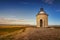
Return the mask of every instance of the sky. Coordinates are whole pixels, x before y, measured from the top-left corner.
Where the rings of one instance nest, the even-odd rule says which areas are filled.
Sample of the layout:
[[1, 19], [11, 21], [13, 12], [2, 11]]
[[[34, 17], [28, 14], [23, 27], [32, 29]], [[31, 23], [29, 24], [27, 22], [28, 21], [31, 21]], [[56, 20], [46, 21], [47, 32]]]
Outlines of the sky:
[[48, 18], [48, 24], [51, 25], [60, 25], [60, 0], [0, 0], [0, 24], [25, 24], [36, 25], [36, 16], [40, 10], [40, 8], [44, 8], [45, 12], [49, 15]]

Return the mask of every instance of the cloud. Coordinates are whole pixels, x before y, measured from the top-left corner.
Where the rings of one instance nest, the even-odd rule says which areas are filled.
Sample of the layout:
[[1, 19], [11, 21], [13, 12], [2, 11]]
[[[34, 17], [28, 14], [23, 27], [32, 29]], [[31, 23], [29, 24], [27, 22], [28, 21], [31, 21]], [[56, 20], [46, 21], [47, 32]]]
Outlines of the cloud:
[[56, 0], [42, 0], [44, 3], [53, 4], [53, 2]]
[[56, 12], [60, 12], [60, 10], [56, 10]]
[[8, 18], [0, 17], [0, 24], [29, 24], [33, 25], [34, 23], [33, 24], [32, 20], [28, 20], [20, 19], [12, 18]]
[[27, 2], [19, 2], [22, 4], [30, 4]]
[[22, 24], [21, 23], [25, 22], [25, 20], [21, 20], [14, 18], [0, 18], [0, 24], [20, 24], [18, 23]]

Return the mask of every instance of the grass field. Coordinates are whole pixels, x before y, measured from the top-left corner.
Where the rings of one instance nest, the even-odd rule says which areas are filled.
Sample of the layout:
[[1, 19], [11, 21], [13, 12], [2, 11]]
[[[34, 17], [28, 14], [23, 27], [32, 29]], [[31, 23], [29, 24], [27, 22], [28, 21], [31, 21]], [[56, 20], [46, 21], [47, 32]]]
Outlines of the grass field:
[[55, 27], [42, 28], [36, 28], [35, 26], [27, 25], [0, 25], [0, 40], [60, 40], [60, 27], [55, 26]]
[[[25, 29], [26, 28], [28, 28], [23, 26], [22, 28], [20, 25], [15, 26], [17, 25], [1, 25], [0, 28], [0, 40], [12, 40], [12, 38], [10, 38], [10, 36], [16, 34], [17, 32], [21, 30], [22, 33]], [[20, 27], [19, 28], [19, 26], [20, 26]]]
[[15, 27], [13, 28], [0, 28], [0, 35], [4, 35], [4, 34], [13, 32], [18, 30], [25, 29], [22, 27]]

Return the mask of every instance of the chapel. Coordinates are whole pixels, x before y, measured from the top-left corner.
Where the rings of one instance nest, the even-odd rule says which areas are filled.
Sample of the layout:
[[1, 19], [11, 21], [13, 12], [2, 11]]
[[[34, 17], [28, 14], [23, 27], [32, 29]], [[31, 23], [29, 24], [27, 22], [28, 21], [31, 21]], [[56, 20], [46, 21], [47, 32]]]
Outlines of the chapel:
[[36, 16], [36, 19], [37, 27], [48, 27], [48, 15], [44, 10], [43, 8], [40, 8], [40, 10]]

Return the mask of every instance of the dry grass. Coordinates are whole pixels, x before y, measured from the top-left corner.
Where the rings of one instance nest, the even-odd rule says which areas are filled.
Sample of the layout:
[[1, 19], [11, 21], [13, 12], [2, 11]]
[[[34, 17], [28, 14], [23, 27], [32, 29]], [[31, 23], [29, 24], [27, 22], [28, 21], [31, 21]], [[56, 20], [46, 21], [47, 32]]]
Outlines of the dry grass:
[[[10, 26], [6, 27], [6, 26], [4, 27], [4, 28], [3, 27], [0, 27], [0, 40], [60, 40], [60, 27], [53, 27], [51, 28], [49, 27], [49, 28], [37, 28], [32, 26], [30, 27], [30, 26], [22, 26], [22, 27], [21, 26], [19, 28], [18, 25], [15, 25], [15, 27], [12, 27], [12, 24], [11, 27]], [[5, 27], [6, 27], [6, 28]]]

